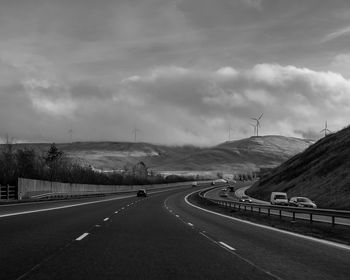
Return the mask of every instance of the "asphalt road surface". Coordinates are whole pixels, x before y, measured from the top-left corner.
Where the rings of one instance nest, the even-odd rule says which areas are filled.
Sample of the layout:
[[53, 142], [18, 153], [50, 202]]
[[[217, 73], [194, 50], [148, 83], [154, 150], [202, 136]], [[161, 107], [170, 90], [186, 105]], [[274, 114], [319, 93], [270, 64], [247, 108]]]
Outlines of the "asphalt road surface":
[[257, 225], [207, 212], [190, 205], [184, 198], [195, 188], [184, 188], [153, 194], [146, 198], [128, 197], [119, 197], [94, 203], [92, 199], [60, 203], [44, 203], [9, 207], [0, 207], [0, 279], [7, 279], [350, 279], [350, 247], [316, 240]]

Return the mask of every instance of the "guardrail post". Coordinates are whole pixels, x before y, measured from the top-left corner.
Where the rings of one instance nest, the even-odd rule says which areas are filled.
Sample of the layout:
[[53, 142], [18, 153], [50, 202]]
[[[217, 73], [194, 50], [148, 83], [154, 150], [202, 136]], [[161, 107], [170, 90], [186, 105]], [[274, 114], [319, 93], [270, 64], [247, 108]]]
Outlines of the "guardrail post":
[[7, 186], [7, 200], [11, 199], [10, 198], [10, 189], [8, 184]]
[[253, 212], [253, 206], [251, 206], [251, 212]]
[[244, 211], [246, 211], [246, 205], [244, 205]]
[[310, 213], [310, 224], [312, 224], [313, 220], [313, 218], [312, 220], [313, 215], [314, 214]]
[[239, 204], [239, 212], [241, 209], [241, 204]]
[[261, 208], [259, 206], [258, 210], [259, 209], [258, 211], [260, 215], [261, 212]]
[[270, 208], [268, 208], [268, 216], [270, 216]]
[[293, 216], [293, 221], [295, 221], [295, 212], [292, 212]]
[[335, 218], [336, 217], [332, 216], [332, 227], [336, 226], [335, 225]]
[[282, 216], [282, 210], [279, 210], [279, 217], [281, 220]]

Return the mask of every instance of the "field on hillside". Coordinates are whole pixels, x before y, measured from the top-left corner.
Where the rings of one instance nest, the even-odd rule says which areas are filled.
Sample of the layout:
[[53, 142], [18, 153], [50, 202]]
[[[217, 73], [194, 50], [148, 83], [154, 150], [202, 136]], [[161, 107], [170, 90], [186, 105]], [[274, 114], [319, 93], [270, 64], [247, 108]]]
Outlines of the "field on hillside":
[[346, 209], [350, 210], [350, 126], [336, 133], [331, 134], [315, 143], [302, 153], [293, 157], [277, 168], [273, 170], [271, 174], [263, 179], [248, 190], [248, 194], [260, 199], [269, 200], [270, 192], [277, 191], [287, 192], [289, 197], [296, 196], [306, 196], [315, 201], [321, 207], [325, 208]]
[[[185, 173], [215, 176], [219, 172], [230, 174], [236, 173], [257, 171], [262, 167], [275, 167], [292, 156], [304, 150], [309, 146], [311, 142], [307, 140], [280, 136], [263, 136], [259, 137], [252, 137], [236, 141], [226, 142], [216, 146], [211, 147], [179, 146], [169, 146], [144, 143], [112, 142], [81, 142], [57, 144], [58, 149], [62, 150], [68, 157], [80, 164], [86, 166], [90, 165], [99, 170], [119, 170], [124, 169], [126, 165], [133, 165], [140, 161], [144, 162], [148, 168], [160, 173], [166, 174], [170, 173], [174, 174]], [[51, 144], [43, 143], [45, 144], [19, 144], [14, 146], [18, 148], [26, 147], [33, 148], [45, 154]]]

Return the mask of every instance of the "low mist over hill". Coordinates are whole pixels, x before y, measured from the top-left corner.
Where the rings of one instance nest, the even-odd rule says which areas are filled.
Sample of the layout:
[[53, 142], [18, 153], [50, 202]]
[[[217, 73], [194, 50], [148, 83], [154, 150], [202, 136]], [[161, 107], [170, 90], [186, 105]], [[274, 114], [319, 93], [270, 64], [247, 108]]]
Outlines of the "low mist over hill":
[[260, 199], [269, 200], [271, 191], [278, 191], [287, 192], [289, 197], [296, 196], [306, 196], [315, 201], [321, 207], [326, 207], [342, 209], [350, 209], [350, 126], [338, 132], [330, 135], [329, 135], [315, 143], [302, 153], [295, 156], [284, 163], [272, 171], [270, 175], [264, 178], [248, 190], [248, 194]]
[[[142, 161], [150, 168], [156, 171], [166, 173], [176, 171], [176, 173], [187, 172], [197, 173], [206, 172], [217, 172], [250, 171], [259, 169], [261, 167], [275, 167], [292, 156], [306, 149], [312, 142], [308, 140], [278, 136], [257, 136], [235, 141], [226, 142], [216, 146], [212, 147], [201, 148], [193, 146], [168, 146], [143, 143], [113, 142], [80, 142], [60, 144], [56, 146], [68, 156], [83, 165], [90, 165], [97, 169], [110, 170], [116, 170], [123, 169], [126, 164], [133, 164]], [[17, 147], [27, 146], [44, 151], [48, 150], [49, 144], [18, 144]]]

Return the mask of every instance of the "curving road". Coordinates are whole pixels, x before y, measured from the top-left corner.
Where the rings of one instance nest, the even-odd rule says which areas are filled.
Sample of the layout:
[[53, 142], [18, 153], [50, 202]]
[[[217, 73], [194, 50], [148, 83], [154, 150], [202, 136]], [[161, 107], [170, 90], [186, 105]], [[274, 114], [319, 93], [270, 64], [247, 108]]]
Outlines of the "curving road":
[[15, 206], [0, 207], [0, 263], [1, 279], [233, 279], [349, 279], [350, 247], [317, 240], [292, 234], [204, 211], [192, 205], [185, 199], [195, 188], [182, 188], [150, 195], [146, 198], [128, 197], [119, 196], [109, 200], [96, 202], [92, 199], [67, 202], [47, 203]]

